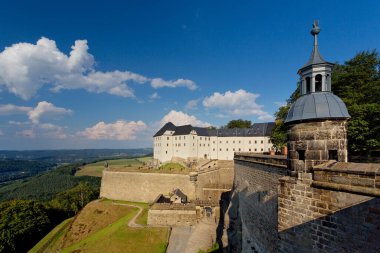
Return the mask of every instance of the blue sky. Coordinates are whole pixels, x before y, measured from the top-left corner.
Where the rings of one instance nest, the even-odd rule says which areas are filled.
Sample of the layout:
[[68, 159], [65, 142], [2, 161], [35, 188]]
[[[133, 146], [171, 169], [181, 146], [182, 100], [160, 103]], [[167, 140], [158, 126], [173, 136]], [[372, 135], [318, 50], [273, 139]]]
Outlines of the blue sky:
[[319, 19], [321, 30], [319, 38], [320, 51], [327, 60], [341, 63], [351, 58], [359, 51], [378, 49], [380, 41], [380, 1], [165, 1], [67, 1], [3, 1], [0, 11], [0, 149], [116, 148], [151, 147], [151, 136], [165, 122], [169, 120], [176, 124], [211, 125], [220, 126], [232, 119], [242, 118], [257, 122], [271, 121], [273, 114], [280, 104], [284, 102], [295, 88], [298, 80], [297, 71], [307, 60], [311, 52], [313, 42], [310, 31], [314, 19]]

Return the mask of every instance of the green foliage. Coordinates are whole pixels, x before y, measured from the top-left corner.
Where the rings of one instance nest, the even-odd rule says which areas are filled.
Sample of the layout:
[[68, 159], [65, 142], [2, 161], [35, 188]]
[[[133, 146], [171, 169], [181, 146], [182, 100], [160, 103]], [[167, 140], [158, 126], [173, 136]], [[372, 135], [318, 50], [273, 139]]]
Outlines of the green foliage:
[[27, 179], [28, 180], [19, 181], [0, 187], [0, 201], [15, 199], [49, 201], [55, 197], [60, 192], [65, 191], [76, 186], [81, 182], [87, 182], [94, 188], [100, 189], [100, 178], [87, 176], [75, 177], [74, 175], [80, 165], [76, 164], [73, 164], [60, 167], [44, 174]]
[[62, 210], [66, 212], [70, 216], [71, 214], [75, 214], [85, 206], [86, 204], [95, 199], [99, 196], [99, 190], [94, 188], [87, 182], [81, 182], [76, 186], [63, 192], [58, 193], [56, 198], [51, 201], [50, 203], [54, 208]]
[[380, 149], [380, 59], [379, 54], [375, 51], [366, 51], [358, 53], [353, 59], [348, 61], [343, 65], [336, 65], [333, 72], [332, 79], [332, 91], [344, 101], [352, 118], [348, 122], [348, 141], [350, 153], [355, 153], [363, 155], [368, 155], [372, 151]]
[[48, 211], [45, 206], [35, 201], [14, 200], [0, 204], [0, 252], [25, 252], [31, 248], [35, 242], [42, 238], [42, 237], [51, 227], [51, 222], [49, 218]]
[[276, 117], [274, 129], [273, 127], [272, 132], [272, 133], [270, 137], [272, 143], [276, 150], [276, 151], [280, 151], [282, 147], [286, 146], [287, 144], [287, 128], [284, 123], [285, 120], [288, 112], [290, 108], [290, 105], [298, 99], [300, 95], [300, 86], [298, 83], [297, 89], [292, 93], [290, 97], [287, 101], [287, 104], [279, 108], [279, 109], [275, 114], [275, 119]]
[[226, 126], [222, 126], [222, 128], [232, 129], [233, 128], [251, 128], [252, 126], [252, 122], [248, 120], [238, 119], [236, 120], [232, 120], [228, 122]]
[[[350, 154], [370, 155], [371, 151], [380, 151], [380, 59], [379, 54], [375, 51], [370, 52], [365, 51], [359, 53], [352, 59], [346, 62], [342, 65], [335, 65], [332, 75], [332, 90], [334, 94], [338, 96], [345, 102], [351, 118], [348, 122], [347, 137], [348, 135], [348, 148]], [[299, 96], [299, 86], [288, 100], [286, 106], [280, 108], [276, 115], [276, 124], [272, 134], [271, 139], [277, 149], [285, 143], [286, 133], [286, 127], [283, 123], [290, 106]]]

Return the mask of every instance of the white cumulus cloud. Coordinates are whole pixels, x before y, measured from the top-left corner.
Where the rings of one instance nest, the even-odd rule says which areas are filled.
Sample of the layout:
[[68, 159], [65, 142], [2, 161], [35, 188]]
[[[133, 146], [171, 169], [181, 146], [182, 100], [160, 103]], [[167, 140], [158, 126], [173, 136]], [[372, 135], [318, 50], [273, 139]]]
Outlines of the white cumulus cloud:
[[193, 81], [185, 79], [179, 79], [175, 81], [167, 81], [160, 78], [155, 78], [151, 80], [151, 84], [153, 88], [172, 87], [170, 88], [181, 87], [186, 87], [191, 90], [193, 90], [197, 89], [197, 86]]
[[30, 107], [23, 106], [19, 106], [11, 104], [3, 104], [5, 105], [0, 105], [0, 115], [4, 116], [5, 115], [19, 114], [23, 114], [28, 112], [32, 110], [32, 108]]
[[263, 120], [270, 120], [274, 118], [271, 115], [263, 110], [263, 106], [256, 103], [256, 99], [260, 96], [257, 94], [251, 93], [241, 89], [234, 92], [228, 91], [223, 94], [216, 92], [212, 96], [206, 97], [203, 101], [203, 106], [209, 109], [214, 109], [218, 110], [222, 113], [234, 116], [246, 116], [251, 115], [258, 116], [258, 119]]
[[118, 96], [127, 97], [134, 97], [133, 91], [129, 86], [130, 83], [150, 83], [154, 88], [167, 87], [186, 87], [191, 90], [196, 89], [196, 85], [192, 80], [180, 79], [173, 81], [166, 81], [160, 78], [151, 79], [129, 71], [116, 71], [104, 72], [95, 70], [95, 58], [88, 52], [89, 48], [86, 40], [76, 40], [68, 56], [57, 48], [56, 41], [43, 37], [35, 44], [27, 43], [17, 43], [5, 48], [0, 54], [0, 87], [5, 87], [8, 91], [25, 100], [27, 100], [34, 96], [41, 87], [48, 84], [54, 92], [64, 89], [84, 89], [89, 92], [100, 93], [107, 93]]
[[83, 131], [77, 133], [77, 135], [82, 136], [89, 139], [98, 140], [132, 140], [136, 139], [138, 133], [146, 130], [147, 126], [143, 121], [129, 121], [119, 120], [113, 123], [99, 122], [93, 126], [89, 128], [87, 128]]
[[37, 106], [30, 111], [28, 113], [29, 119], [30, 119], [32, 123], [37, 124], [39, 123], [41, 117], [46, 116], [55, 116], [71, 114], [73, 112], [69, 109], [61, 108], [62, 107], [57, 107], [51, 103], [44, 101], [42, 101], [37, 104]]
[[168, 122], [172, 122], [173, 124], [178, 126], [180, 125], [184, 125], [189, 124], [195, 126], [204, 127], [212, 125], [208, 122], [204, 122], [198, 119], [194, 116], [193, 115], [189, 115], [180, 111], [171, 110], [169, 113], [164, 116], [160, 122], [160, 126], [162, 126]]

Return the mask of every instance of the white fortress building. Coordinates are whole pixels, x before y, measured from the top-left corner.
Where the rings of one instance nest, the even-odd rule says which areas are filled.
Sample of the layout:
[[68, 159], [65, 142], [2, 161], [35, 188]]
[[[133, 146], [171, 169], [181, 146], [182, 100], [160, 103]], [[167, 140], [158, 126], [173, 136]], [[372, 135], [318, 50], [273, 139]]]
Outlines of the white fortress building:
[[196, 158], [226, 160], [233, 160], [235, 152], [247, 152], [260, 153], [269, 152], [272, 147], [270, 137], [274, 124], [273, 122], [267, 123], [256, 123], [250, 128], [220, 129], [211, 129], [199, 127], [194, 127], [190, 125], [176, 126], [170, 122], [164, 125], [153, 137], [154, 141], [154, 158], [162, 162], [166, 162], [172, 160], [172, 158], [181, 158], [186, 159]]

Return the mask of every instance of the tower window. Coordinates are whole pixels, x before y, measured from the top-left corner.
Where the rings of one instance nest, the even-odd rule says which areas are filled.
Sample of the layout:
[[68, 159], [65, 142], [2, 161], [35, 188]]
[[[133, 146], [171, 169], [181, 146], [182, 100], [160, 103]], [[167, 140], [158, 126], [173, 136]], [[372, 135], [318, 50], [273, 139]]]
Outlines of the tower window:
[[311, 84], [310, 77], [307, 77], [305, 78], [306, 82], [306, 92], [307, 94], [311, 92]]
[[301, 160], [305, 160], [305, 150], [297, 150], [298, 155], [298, 159]]
[[338, 155], [337, 150], [329, 150], [328, 153], [329, 156], [329, 160], [333, 160], [338, 161]]
[[322, 76], [323, 75], [319, 74], [317, 76], [316, 74], [315, 81], [315, 91], [317, 92], [321, 92], [322, 90]]

